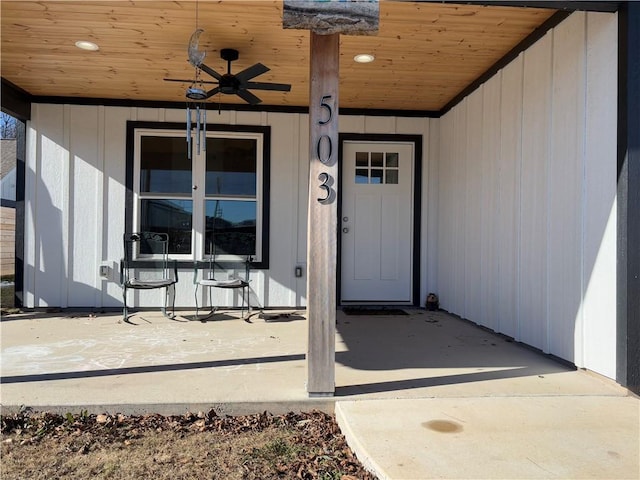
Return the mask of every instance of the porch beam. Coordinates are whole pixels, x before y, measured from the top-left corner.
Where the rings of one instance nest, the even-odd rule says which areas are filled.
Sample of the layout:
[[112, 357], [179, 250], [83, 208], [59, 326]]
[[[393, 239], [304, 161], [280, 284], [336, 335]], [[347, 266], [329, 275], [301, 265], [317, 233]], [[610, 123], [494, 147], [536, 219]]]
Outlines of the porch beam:
[[465, 0], [401, 0], [402, 1], [415, 1], [425, 3], [445, 3], [450, 4], [475, 5], [532, 8], [543, 8], [573, 12], [574, 11], [615, 12], [619, 10], [623, 2], [617, 1], [515, 1], [507, 0], [503, 1], [499, 0]]
[[628, 2], [620, 10], [618, 20], [618, 174], [617, 209], [618, 232], [617, 255], [617, 381], [635, 393], [640, 394], [640, 3]]

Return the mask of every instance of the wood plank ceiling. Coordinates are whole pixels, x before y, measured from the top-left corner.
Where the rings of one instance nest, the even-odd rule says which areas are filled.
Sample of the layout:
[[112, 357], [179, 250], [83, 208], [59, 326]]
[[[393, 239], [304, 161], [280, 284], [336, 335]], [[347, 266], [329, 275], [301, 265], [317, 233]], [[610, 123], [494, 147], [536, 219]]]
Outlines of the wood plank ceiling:
[[[255, 81], [293, 84], [290, 93], [255, 91], [265, 106], [308, 106], [309, 35], [307, 31], [282, 29], [282, 1], [192, 1], [1, 1], [1, 76], [33, 96], [44, 96], [182, 102], [189, 83], [164, 82], [164, 77], [192, 79], [195, 71], [187, 62], [187, 43], [196, 26], [196, 4], [198, 8], [198, 26], [206, 31], [200, 36], [200, 49], [208, 52], [204, 63], [223, 74], [227, 64], [219, 58], [221, 48], [236, 48], [241, 56], [231, 67], [234, 74], [259, 61], [272, 69]], [[381, 1], [380, 6], [380, 30], [377, 36], [341, 36], [340, 93], [342, 108], [438, 111], [553, 14], [551, 9], [392, 1]], [[231, 104], [245, 102], [234, 95], [215, 95], [209, 102]], [[97, 52], [83, 51], [73, 45], [79, 40], [89, 40], [100, 45]], [[354, 63], [353, 56], [359, 53], [374, 54], [375, 62], [367, 64]]]

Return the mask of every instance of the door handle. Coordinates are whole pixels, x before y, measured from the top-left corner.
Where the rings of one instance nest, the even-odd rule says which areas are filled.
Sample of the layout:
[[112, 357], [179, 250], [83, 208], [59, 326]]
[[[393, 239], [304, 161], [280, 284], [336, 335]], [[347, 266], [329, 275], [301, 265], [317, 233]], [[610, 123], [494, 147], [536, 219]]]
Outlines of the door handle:
[[342, 230], [345, 234], [349, 232], [349, 229], [346, 227], [345, 226]]

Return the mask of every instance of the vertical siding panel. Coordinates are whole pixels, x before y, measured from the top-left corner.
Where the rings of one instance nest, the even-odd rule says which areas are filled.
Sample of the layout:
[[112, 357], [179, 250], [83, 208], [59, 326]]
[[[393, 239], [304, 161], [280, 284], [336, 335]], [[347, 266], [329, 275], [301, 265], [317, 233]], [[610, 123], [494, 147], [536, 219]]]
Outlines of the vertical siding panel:
[[341, 115], [339, 117], [339, 131], [342, 133], [365, 133], [365, 116]]
[[465, 256], [466, 210], [466, 159], [467, 155], [466, 144], [466, 116], [468, 100], [464, 99], [453, 111], [455, 124], [453, 153], [452, 158], [452, 177], [451, 181], [453, 194], [452, 203], [452, 218], [453, 222], [450, 240], [453, 246], [452, 256], [453, 272], [453, 312], [466, 318], [465, 305], [465, 274], [466, 260]]
[[36, 247], [37, 225], [37, 199], [36, 195], [38, 182], [37, 167], [40, 154], [40, 143], [37, 129], [39, 124], [40, 106], [33, 104], [31, 122], [27, 124], [27, 137], [25, 171], [25, 230], [24, 235], [25, 239], [24, 264], [24, 294], [23, 303], [25, 307], [31, 308], [35, 307], [35, 290], [37, 262]]
[[273, 185], [287, 185], [287, 188], [272, 188], [270, 203], [270, 265], [268, 274], [270, 279], [270, 291], [261, 291], [259, 296], [269, 300], [271, 305], [291, 305], [295, 281], [294, 268], [296, 259], [292, 233], [296, 227], [297, 211], [294, 204], [298, 195], [296, 186], [298, 177], [296, 164], [297, 158], [296, 153], [298, 146], [297, 138], [293, 134], [298, 128], [295, 116], [285, 114], [269, 113], [269, 122], [271, 126], [271, 181]]
[[581, 229], [584, 127], [585, 17], [585, 13], [575, 13], [555, 29], [553, 45], [553, 87], [551, 140], [553, 148], [548, 178], [549, 183], [548, 280], [549, 340], [551, 352], [558, 356], [576, 361], [581, 358], [582, 332], [581, 303]]
[[519, 295], [520, 301], [519, 312], [520, 340], [548, 352], [547, 337], [546, 286], [547, 214], [547, 168], [549, 153], [549, 136], [551, 116], [551, 57], [552, 35], [549, 33], [528, 50], [524, 57], [524, 69], [521, 184], [520, 268]]
[[34, 288], [35, 298], [34, 307], [66, 306], [66, 260], [68, 256], [63, 229], [66, 224], [64, 220], [67, 209], [67, 198], [69, 153], [66, 145], [64, 123], [64, 105], [41, 105], [38, 110], [37, 128], [39, 153], [36, 166], [35, 205], [35, 279]]
[[501, 137], [501, 147], [499, 161], [498, 188], [499, 208], [497, 231], [498, 259], [498, 323], [500, 330], [506, 334], [514, 337], [518, 336], [516, 300], [517, 301], [518, 249], [519, 242], [518, 229], [520, 212], [519, 207], [520, 190], [519, 186], [521, 155], [522, 101], [522, 82], [523, 56], [521, 55], [503, 70], [500, 115]]
[[585, 172], [583, 241], [584, 245], [583, 270], [584, 278], [583, 282], [584, 348], [584, 366], [614, 379], [616, 374], [616, 199], [617, 178], [616, 174], [617, 94], [616, 83], [611, 80], [617, 74], [617, 24], [615, 14], [589, 13], [587, 17], [587, 66]]
[[427, 227], [426, 225], [428, 246], [427, 257], [427, 287], [424, 293], [432, 292], [436, 293], [439, 291], [438, 274], [438, 254], [439, 250], [438, 237], [439, 208], [438, 187], [440, 181], [439, 174], [440, 122], [436, 119], [428, 119], [428, 134], [426, 134], [424, 140], [428, 145], [424, 145], [423, 152], [429, 151], [428, 167], [422, 165], [428, 169], [428, 185], [426, 195], [423, 189], [423, 197], [426, 198], [428, 210]]
[[439, 179], [438, 188], [438, 203], [439, 207], [438, 222], [438, 282], [440, 302], [443, 309], [453, 311], [453, 302], [452, 279], [453, 275], [452, 254], [451, 230], [452, 218], [451, 198], [453, 194], [452, 175], [452, 164], [451, 160], [453, 144], [454, 118], [453, 113], [449, 112], [439, 120], [441, 137], [438, 162]]
[[495, 239], [495, 235], [498, 230], [498, 213], [499, 204], [497, 192], [500, 148], [501, 143], [500, 134], [501, 130], [500, 125], [502, 74], [500, 72], [484, 85], [483, 92], [483, 109], [481, 122], [482, 128], [481, 171], [480, 175], [481, 181], [481, 218], [479, 235], [481, 243], [481, 256], [480, 295], [481, 307], [478, 322], [483, 325], [495, 330], [498, 328], [497, 321], [498, 288], [498, 270], [497, 266], [499, 253]]
[[466, 185], [462, 186], [466, 194], [466, 216], [464, 237], [465, 241], [465, 281], [464, 285], [465, 297], [465, 317], [473, 321], [480, 322], [481, 301], [480, 289], [481, 283], [481, 224], [482, 211], [481, 207], [482, 183], [482, 158], [480, 153], [482, 149], [482, 123], [477, 120], [483, 118], [483, 87], [479, 87], [468, 99], [468, 105], [466, 119]]
[[481, 307], [478, 323], [494, 330], [498, 330], [497, 317], [498, 295], [498, 260], [499, 254], [496, 233], [498, 229], [498, 173], [500, 154], [500, 100], [502, 88], [502, 75], [500, 71], [484, 85], [483, 90], [484, 97], [481, 122], [482, 126], [481, 173], [482, 182], [481, 202], [482, 207], [480, 231], [481, 279], [480, 285]]
[[384, 134], [396, 133], [396, 117], [377, 117], [365, 117], [365, 133], [373, 134], [377, 133]]
[[101, 179], [98, 163], [98, 120], [97, 116], [98, 106], [71, 106], [70, 111], [70, 142], [69, 147], [71, 178], [69, 205], [70, 210], [69, 235], [70, 242], [69, 275], [67, 280], [69, 288], [68, 303], [70, 307], [92, 306], [95, 299], [95, 289], [99, 286], [98, 265], [100, 256], [96, 248], [97, 239], [96, 218], [99, 204], [97, 188]]
[[298, 190], [298, 203], [299, 207], [298, 211], [297, 234], [297, 264], [305, 266], [304, 276], [297, 281], [298, 300], [298, 305], [306, 305], [306, 264], [308, 209], [309, 170], [310, 164], [309, 154], [310, 150], [309, 145], [309, 118], [308, 114], [297, 115], [299, 138], [297, 155], [298, 161], [298, 182], [300, 186]]
[[118, 262], [123, 255], [122, 237], [125, 230], [124, 217], [126, 197], [126, 182], [125, 178], [126, 166], [126, 123], [130, 116], [131, 110], [125, 107], [105, 108], [104, 121], [104, 149], [103, 156], [104, 160], [103, 185], [103, 234], [102, 261], [108, 262], [111, 266], [110, 277], [103, 295], [103, 305], [107, 307], [113, 307], [122, 305], [122, 292], [119, 286], [118, 270], [119, 266]]

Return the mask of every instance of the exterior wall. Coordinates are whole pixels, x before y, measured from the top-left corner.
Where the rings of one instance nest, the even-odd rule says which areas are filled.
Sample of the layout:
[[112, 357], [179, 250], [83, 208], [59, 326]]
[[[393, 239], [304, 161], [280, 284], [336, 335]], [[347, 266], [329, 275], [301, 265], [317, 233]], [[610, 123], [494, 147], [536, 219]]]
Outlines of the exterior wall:
[[615, 379], [616, 351], [616, 123], [617, 15], [603, 13], [574, 13], [440, 119], [438, 226], [438, 290], [442, 308], [581, 366]]
[[[122, 305], [122, 293], [119, 284], [118, 263], [122, 255], [122, 235], [125, 229], [126, 121], [184, 122], [184, 110], [41, 104], [34, 104], [28, 126], [25, 197], [25, 307], [118, 307]], [[306, 273], [306, 238], [309, 149], [308, 116], [299, 114], [224, 111], [219, 114], [212, 111], [209, 115], [209, 123], [271, 126], [270, 269], [252, 271], [251, 285], [261, 305], [274, 307], [306, 305], [306, 277], [296, 278], [293, 270], [300, 265]], [[436, 191], [429, 177], [428, 149], [431, 124], [437, 121], [428, 119], [386, 117], [340, 116], [340, 131], [348, 133], [390, 133], [423, 135], [423, 224], [421, 252], [422, 285], [420, 303], [425, 303], [429, 281], [428, 257], [435, 258], [434, 245], [428, 241], [429, 232], [435, 230], [435, 223], [427, 219], [429, 196], [435, 200]], [[193, 272], [189, 269], [179, 271], [176, 306], [193, 307]], [[129, 304], [142, 307], [160, 305], [161, 293], [157, 291], [136, 291], [131, 293]], [[215, 301], [223, 305], [239, 305], [235, 291], [214, 290]], [[110, 266], [110, 279], [99, 278], [99, 265]]]

